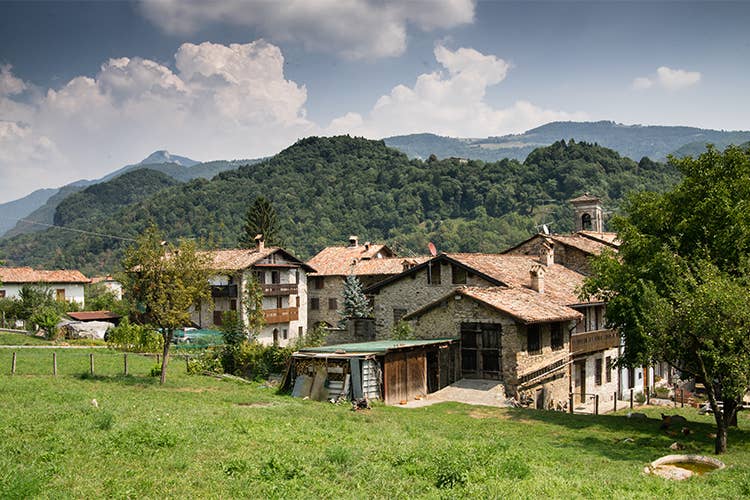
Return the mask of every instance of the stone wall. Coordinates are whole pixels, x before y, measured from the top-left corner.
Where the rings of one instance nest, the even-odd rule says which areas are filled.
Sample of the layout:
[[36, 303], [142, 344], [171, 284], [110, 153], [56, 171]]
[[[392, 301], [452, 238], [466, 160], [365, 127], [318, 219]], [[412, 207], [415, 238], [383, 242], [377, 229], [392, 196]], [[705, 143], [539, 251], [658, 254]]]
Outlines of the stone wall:
[[[527, 327], [509, 316], [466, 297], [456, 298], [451, 296], [435, 307], [426, 312], [414, 321], [415, 331], [418, 338], [460, 338], [460, 328], [462, 322], [499, 324], [502, 328], [501, 341], [501, 361], [502, 377], [506, 387], [506, 393], [510, 396], [515, 394], [519, 384], [519, 378], [561, 360], [567, 360], [569, 353], [569, 331], [574, 322], [565, 322], [563, 327], [564, 341], [561, 349], [551, 350], [551, 329], [549, 324], [541, 324], [541, 353], [530, 355], [527, 351]], [[568, 367], [556, 372], [555, 377], [550, 377], [525, 385], [523, 389], [534, 392], [540, 385], [544, 387], [544, 407], [548, 407], [551, 401], [567, 401], [570, 383]]]
[[[589, 259], [590, 255], [574, 247], [572, 247], [556, 242], [554, 244], [554, 262], [573, 270], [582, 274], [588, 275], [591, 271]], [[522, 255], [527, 255], [537, 257], [540, 255], [541, 245], [543, 240], [540, 235], [529, 240], [515, 249], [511, 254]]]
[[[452, 290], [462, 285], [452, 284], [452, 266], [448, 264], [442, 264], [441, 271], [441, 284], [427, 284], [427, 269], [423, 268], [413, 274], [407, 275], [381, 288], [374, 297], [374, 312], [376, 333], [377, 339], [388, 338], [394, 323], [394, 309], [405, 310], [407, 314], [415, 311], [446, 295]], [[485, 280], [476, 276], [470, 275], [467, 279], [467, 286], [491, 286], [492, 284]]]
[[[323, 279], [324, 287], [321, 289], [316, 289], [313, 283], [308, 288], [308, 328], [312, 328], [319, 323], [323, 322], [333, 327], [337, 327], [341, 318], [337, 311], [341, 306], [343, 298], [344, 280], [345, 278], [341, 276], [325, 276]], [[313, 297], [319, 299], [319, 307], [317, 310], [311, 309], [309, 305]], [[329, 298], [336, 298], [337, 302], [337, 307], [333, 309], [329, 308]]]

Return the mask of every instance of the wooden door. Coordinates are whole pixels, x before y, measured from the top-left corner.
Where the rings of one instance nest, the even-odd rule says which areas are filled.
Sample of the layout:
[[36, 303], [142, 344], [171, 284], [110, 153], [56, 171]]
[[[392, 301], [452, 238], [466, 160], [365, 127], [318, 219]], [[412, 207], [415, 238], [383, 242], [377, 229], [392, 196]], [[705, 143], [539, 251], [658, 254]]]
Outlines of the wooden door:
[[501, 353], [501, 337], [502, 329], [500, 324], [480, 323], [461, 323], [461, 354], [462, 376], [468, 378], [482, 378], [498, 380], [502, 378]]

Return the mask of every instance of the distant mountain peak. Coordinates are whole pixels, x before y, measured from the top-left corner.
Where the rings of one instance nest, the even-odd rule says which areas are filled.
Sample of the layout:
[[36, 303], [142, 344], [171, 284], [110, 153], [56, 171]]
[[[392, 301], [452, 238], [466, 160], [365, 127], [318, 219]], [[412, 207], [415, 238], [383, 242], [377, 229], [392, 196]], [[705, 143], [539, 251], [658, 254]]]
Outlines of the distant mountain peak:
[[139, 163], [139, 165], [169, 163], [174, 163], [186, 167], [191, 167], [201, 162], [199, 162], [183, 156], [174, 155], [166, 150], [158, 150], [151, 154]]

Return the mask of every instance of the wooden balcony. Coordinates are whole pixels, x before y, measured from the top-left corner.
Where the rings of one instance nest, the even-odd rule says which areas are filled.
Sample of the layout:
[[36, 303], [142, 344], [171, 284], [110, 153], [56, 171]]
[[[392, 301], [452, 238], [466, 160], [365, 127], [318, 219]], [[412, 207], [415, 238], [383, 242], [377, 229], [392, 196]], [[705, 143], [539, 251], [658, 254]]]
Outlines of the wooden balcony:
[[597, 330], [595, 331], [573, 334], [570, 339], [570, 347], [571, 353], [575, 355], [589, 353], [617, 347], [620, 345], [620, 338], [619, 333], [615, 330]]
[[269, 309], [263, 311], [266, 324], [271, 324], [286, 323], [298, 320], [298, 308], [294, 307], [289, 308]]
[[262, 290], [264, 296], [281, 296], [298, 295], [298, 284], [286, 284], [261, 284]]

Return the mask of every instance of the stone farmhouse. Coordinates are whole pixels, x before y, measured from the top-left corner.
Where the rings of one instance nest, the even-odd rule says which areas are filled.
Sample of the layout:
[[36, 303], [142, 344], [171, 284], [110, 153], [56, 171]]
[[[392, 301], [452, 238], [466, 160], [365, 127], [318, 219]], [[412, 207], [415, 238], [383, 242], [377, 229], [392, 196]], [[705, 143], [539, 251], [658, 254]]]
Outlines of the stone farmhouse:
[[217, 272], [211, 279], [212, 306], [203, 303], [193, 311], [192, 322], [201, 328], [222, 325], [222, 314], [227, 311], [237, 311], [245, 317], [246, 313], [244, 295], [249, 280], [254, 276], [261, 286], [263, 293], [263, 310], [266, 324], [257, 339], [260, 343], [284, 345], [305, 334], [307, 329], [307, 274], [314, 270], [284, 249], [277, 247], [265, 247], [263, 239], [259, 235], [256, 239], [256, 247], [251, 249], [214, 250], [201, 253], [209, 257], [211, 267]]
[[308, 300], [308, 327], [312, 328], [321, 324], [329, 328], [336, 327], [342, 317], [338, 314], [346, 277], [355, 274], [364, 287], [368, 287], [387, 278], [394, 276], [419, 263], [426, 261], [428, 257], [400, 258], [385, 244], [372, 244], [368, 242], [360, 244], [356, 236], [350, 236], [348, 246], [331, 246], [324, 248], [306, 263], [316, 270], [309, 275]]
[[36, 270], [30, 267], [0, 267], [0, 298], [18, 298], [23, 286], [37, 286], [51, 290], [54, 298], [76, 303], [82, 306], [84, 305], [84, 286], [91, 281], [78, 270]]

